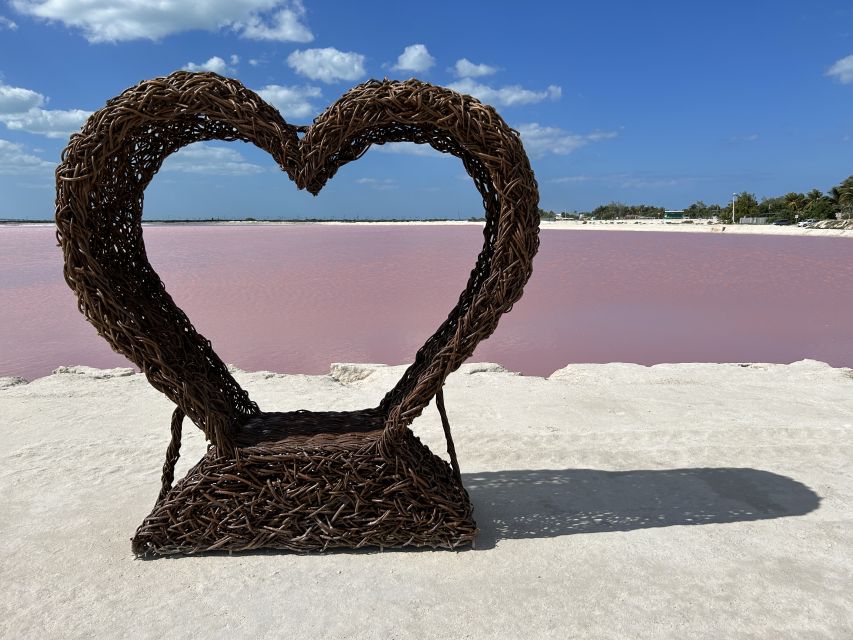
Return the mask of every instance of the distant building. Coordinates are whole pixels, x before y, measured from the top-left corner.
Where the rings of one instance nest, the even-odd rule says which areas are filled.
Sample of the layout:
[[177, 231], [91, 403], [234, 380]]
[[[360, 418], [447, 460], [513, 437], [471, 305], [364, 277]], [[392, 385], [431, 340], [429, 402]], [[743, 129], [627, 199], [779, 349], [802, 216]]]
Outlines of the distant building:
[[680, 220], [685, 219], [684, 210], [665, 210], [664, 215], [664, 219], [671, 220]]
[[738, 220], [739, 224], [744, 224], [759, 225], [768, 224], [769, 217], [743, 217]]

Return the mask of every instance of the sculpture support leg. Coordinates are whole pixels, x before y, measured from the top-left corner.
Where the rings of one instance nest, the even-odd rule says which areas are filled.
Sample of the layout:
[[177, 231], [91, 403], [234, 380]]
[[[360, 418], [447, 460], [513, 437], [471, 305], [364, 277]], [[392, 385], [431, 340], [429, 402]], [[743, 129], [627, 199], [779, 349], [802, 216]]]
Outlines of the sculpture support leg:
[[162, 475], [162, 486], [157, 501], [159, 503], [172, 487], [175, 465], [180, 456], [181, 437], [182, 429], [182, 423], [185, 413], [177, 406], [173, 413], [171, 424], [171, 441], [167, 449]]
[[443, 396], [443, 387], [436, 393], [436, 405], [440, 414], [443, 427], [447, 443], [447, 450], [450, 457], [455, 479], [461, 484], [461, 475], [454, 445], [451, 434], [449, 422], [446, 413]]

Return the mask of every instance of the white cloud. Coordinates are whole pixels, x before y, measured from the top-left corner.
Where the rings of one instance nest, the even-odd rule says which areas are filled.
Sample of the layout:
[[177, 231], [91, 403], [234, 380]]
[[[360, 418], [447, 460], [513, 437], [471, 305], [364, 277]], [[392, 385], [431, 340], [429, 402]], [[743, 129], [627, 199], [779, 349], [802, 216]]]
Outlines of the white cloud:
[[613, 139], [617, 137], [618, 133], [614, 131], [595, 131], [585, 135], [586, 140], [590, 142], [597, 142], [597, 141]]
[[238, 55], [233, 53], [230, 57], [230, 64], [232, 65], [236, 65], [239, 63], [240, 59]]
[[511, 85], [497, 88], [482, 84], [468, 78], [464, 78], [447, 86], [460, 93], [469, 94], [487, 104], [510, 106], [535, 103], [548, 99], [555, 100], [560, 98], [562, 93], [561, 87], [554, 85], [549, 85], [547, 89], [539, 92], [526, 89], [518, 85]]
[[396, 63], [391, 69], [394, 71], [405, 71], [422, 72], [427, 70], [435, 64], [435, 59], [429, 53], [426, 46], [422, 44], [415, 44], [407, 46], [399, 56]]
[[835, 62], [825, 74], [829, 76], [835, 76], [837, 80], [843, 84], [853, 83], [853, 53]]
[[262, 63], [263, 62], [257, 59], [249, 59], [249, 61], [248, 61], [251, 66], [255, 67]]
[[354, 180], [356, 184], [364, 185], [376, 190], [387, 190], [396, 189], [397, 185], [395, 181], [391, 179], [361, 178]]
[[636, 176], [628, 174], [623, 177], [619, 182], [618, 186], [621, 188], [632, 189], [640, 189], [655, 188], [655, 189], [679, 186], [685, 183], [684, 180], [676, 178], [659, 178]]
[[[235, 69], [227, 64], [225, 60], [218, 56], [213, 56], [205, 62], [198, 64], [189, 61], [183, 68], [188, 71], [196, 72], [203, 71], [210, 71], [222, 75], [230, 74], [235, 72]], [[232, 65], [237, 63], [233, 61], [237, 56], [232, 56]]]
[[625, 172], [621, 173], [611, 173], [595, 175], [577, 175], [554, 178], [548, 182], [560, 184], [591, 182], [614, 188], [629, 189], [669, 188], [696, 183], [700, 178], [689, 176], [670, 176], [638, 172]]
[[0, 139], [0, 174], [13, 175], [18, 175], [43, 171], [47, 172], [55, 168], [55, 164], [42, 159], [25, 151], [23, 145]]
[[309, 99], [322, 97], [320, 87], [310, 86], [292, 86], [268, 85], [256, 91], [260, 97], [278, 109], [284, 119], [290, 123], [292, 118], [304, 118], [316, 112], [315, 108]]
[[235, 149], [203, 143], [194, 143], [181, 149], [167, 158], [163, 165], [162, 171], [170, 171], [216, 175], [243, 175], [260, 173], [267, 170], [262, 166], [247, 161], [240, 152]]
[[462, 78], [471, 78], [494, 74], [498, 69], [492, 66], [484, 64], [476, 64], [463, 57], [455, 63], [454, 70], [455, 74]]
[[330, 47], [317, 49], [298, 50], [291, 53], [287, 59], [288, 65], [298, 73], [312, 79], [330, 83], [340, 80], [346, 80], [350, 81], [358, 79], [365, 75], [364, 62], [365, 56], [354, 52], [343, 52]]
[[4, 114], [12, 114], [25, 112], [32, 108], [41, 106], [45, 100], [43, 95], [29, 89], [0, 84], [0, 117]]
[[0, 122], [4, 122], [9, 129], [23, 131], [36, 134], [43, 135], [49, 138], [64, 138], [79, 130], [93, 112], [78, 109], [66, 110], [48, 110], [36, 108], [21, 114], [0, 115]]
[[60, 138], [65, 137], [78, 130], [91, 113], [80, 109], [64, 110], [50, 110], [41, 108], [47, 101], [43, 95], [32, 90], [0, 84], [0, 122], [4, 123], [9, 129], [44, 135], [51, 138]]
[[587, 134], [575, 134], [556, 127], [544, 127], [536, 123], [529, 123], [517, 127], [526, 151], [532, 156], [540, 156], [548, 153], [558, 155], [566, 155], [590, 143], [617, 137], [617, 132], [606, 132], [598, 131]]
[[448, 154], [445, 154], [437, 151], [428, 144], [417, 144], [409, 142], [391, 142], [380, 145], [375, 145], [371, 148], [383, 153], [411, 155], [426, 157], [452, 157]]
[[305, 9], [301, 2], [296, 1], [287, 8], [278, 10], [266, 24], [258, 15], [252, 16], [248, 23], [242, 26], [242, 35], [247, 38], [258, 40], [268, 40], [298, 42], [304, 43], [313, 41], [314, 37], [311, 31], [302, 21], [305, 15]]
[[15, 22], [3, 16], [0, 16], [0, 29], [16, 30], [18, 26]]
[[313, 35], [304, 22], [305, 10], [300, 0], [207, 0], [203, 2], [188, 2], [184, 0], [158, 0], [152, 3], [141, 0], [11, 0], [11, 4], [18, 12], [48, 21], [60, 22], [69, 27], [82, 30], [84, 37], [91, 42], [112, 42], [142, 39], [157, 40], [170, 35], [190, 30], [218, 31], [224, 28], [232, 29], [244, 37], [252, 39], [306, 42], [313, 40]]
[[759, 135], [756, 133], [749, 134], [743, 134], [730, 136], [727, 141], [731, 143], [754, 142], [759, 140]]
[[585, 182], [593, 180], [592, 176], [582, 175], [573, 175], [571, 176], [564, 176], [552, 179], [548, 182], [559, 184], [570, 183], [574, 183]]

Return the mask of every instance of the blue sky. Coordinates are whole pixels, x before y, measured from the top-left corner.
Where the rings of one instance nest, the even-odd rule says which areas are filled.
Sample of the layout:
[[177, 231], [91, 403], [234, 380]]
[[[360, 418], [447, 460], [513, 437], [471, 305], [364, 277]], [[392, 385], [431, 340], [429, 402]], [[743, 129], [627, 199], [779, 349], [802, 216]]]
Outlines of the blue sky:
[[[106, 101], [137, 82], [183, 68], [212, 70], [235, 77], [279, 108], [287, 121], [306, 124], [350, 87], [371, 77], [417, 78], [470, 93], [495, 106], [509, 124], [520, 131], [537, 176], [543, 209], [584, 210], [612, 201], [681, 208], [697, 200], [725, 203], [734, 191], [750, 191], [759, 197], [833, 186], [853, 172], [853, 4], [849, 0], [802, 2], [600, 2], [596, 3], [434, 2], [414, 8], [409, 3], [234, 0], [140, 2], [136, 0], [0, 0], [0, 217], [51, 218], [53, 213], [53, 170], [70, 133]], [[459, 161], [410, 145], [372, 149], [360, 160], [344, 167], [317, 198], [298, 191], [264, 153], [240, 142], [195, 144], [170, 157], [146, 192], [145, 217], [465, 217], [482, 215], [479, 200]]]

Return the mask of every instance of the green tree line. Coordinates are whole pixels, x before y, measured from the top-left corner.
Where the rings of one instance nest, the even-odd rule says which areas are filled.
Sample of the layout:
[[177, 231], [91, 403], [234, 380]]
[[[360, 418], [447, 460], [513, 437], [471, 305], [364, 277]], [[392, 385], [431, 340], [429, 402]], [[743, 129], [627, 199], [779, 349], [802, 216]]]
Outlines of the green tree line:
[[[739, 220], [745, 217], [767, 217], [769, 222], [782, 219], [853, 219], [853, 174], [825, 193], [815, 188], [807, 193], [790, 192], [784, 195], [762, 198], [759, 202], [754, 194], [743, 191], [734, 197], [734, 217]], [[631, 205], [615, 202], [600, 206], [588, 212], [562, 212], [562, 217], [589, 217], [601, 220], [626, 218], [630, 216], [658, 218], [664, 218], [665, 208], [642, 204]], [[696, 201], [684, 210], [684, 215], [689, 218], [709, 218], [716, 217], [725, 222], [732, 222], [732, 209], [731, 202], [721, 205]], [[557, 212], [539, 209], [541, 219], [556, 219]]]

